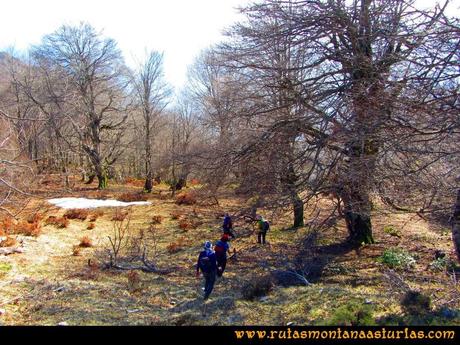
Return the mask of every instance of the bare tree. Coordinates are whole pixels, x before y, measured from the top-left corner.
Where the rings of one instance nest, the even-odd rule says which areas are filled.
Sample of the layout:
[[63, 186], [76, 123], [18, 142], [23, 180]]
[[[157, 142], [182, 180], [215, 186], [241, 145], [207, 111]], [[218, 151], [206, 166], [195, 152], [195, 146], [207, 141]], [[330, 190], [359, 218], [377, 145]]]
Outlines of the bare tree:
[[[114, 40], [102, 38], [89, 24], [81, 24], [77, 27], [63, 26], [53, 33], [44, 37], [41, 44], [32, 50], [32, 55], [47, 86], [48, 98], [56, 104], [64, 104], [63, 114], [78, 138], [78, 145], [87, 156], [98, 179], [98, 186], [101, 190], [107, 186], [107, 170], [117, 159], [123, 150], [121, 142], [125, 122], [128, 116], [126, 90], [129, 82], [121, 54]], [[47, 104], [29, 92], [30, 96], [42, 110], [47, 111]], [[57, 77], [61, 80], [57, 85], [51, 81]], [[62, 92], [62, 83], [65, 87]]]
[[152, 165], [152, 136], [156, 125], [157, 127], [159, 117], [167, 104], [167, 97], [171, 94], [171, 89], [165, 82], [163, 78], [163, 55], [152, 50], [144, 61], [140, 66], [134, 77], [137, 99], [142, 112], [144, 133], [145, 163], [145, 184], [144, 188], [147, 192], [151, 192], [153, 187], [152, 180], [153, 176]]
[[[349, 2], [329, 0], [297, 1], [281, 1], [269, 0], [244, 9], [248, 21], [235, 26], [229, 33], [230, 39], [220, 47], [220, 61], [225, 68], [253, 80], [259, 89], [258, 97], [246, 111], [237, 115], [248, 123], [257, 124], [259, 134], [251, 138], [238, 154], [241, 160], [257, 154], [268, 159], [276, 146], [280, 147], [280, 134], [292, 139], [292, 149], [285, 159], [285, 185], [287, 190], [304, 189], [304, 200], [324, 192], [338, 196], [348, 228], [350, 241], [356, 244], [373, 243], [371, 216], [374, 195], [381, 193], [379, 187], [400, 176], [391, 167], [406, 165], [405, 173], [413, 172], [413, 176], [426, 176], [442, 156], [445, 160], [452, 152], [452, 140], [446, 141], [444, 154], [440, 154], [435, 148], [448, 133], [457, 135], [458, 124], [452, 123], [452, 117], [458, 109], [458, 70], [454, 66], [459, 62], [455, 49], [459, 41], [456, 27], [443, 13], [445, 6], [423, 11], [416, 10], [412, 1], [368, 0]], [[284, 160], [266, 160], [278, 164]], [[281, 58], [277, 60], [273, 47]], [[441, 113], [443, 121], [437, 119]]]
[[174, 161], [178, 163], [180, 171], [175, 189], [181, 189], [187, 185], [187, 179], [192, 170], [192, 166], [195, 164], [194, 160], [196, 152], [196, 144], [202, 140], [199, 130], [199, 126], [198, 115], [191, 100], [184, 90], [179, 97], [175, 111], [173, 135], [176, 139], [173, 155], [174, 155]]
[[28, 182], [34, 173], [29, 160], [21, 156], [22, 149], [17, 138], [14, 128], [8, 118], [8, 114], [0, 109], [0, 212], [12, 217], [16, 217], [23, 209], [27, 205], [29, 194], [27, 190]]

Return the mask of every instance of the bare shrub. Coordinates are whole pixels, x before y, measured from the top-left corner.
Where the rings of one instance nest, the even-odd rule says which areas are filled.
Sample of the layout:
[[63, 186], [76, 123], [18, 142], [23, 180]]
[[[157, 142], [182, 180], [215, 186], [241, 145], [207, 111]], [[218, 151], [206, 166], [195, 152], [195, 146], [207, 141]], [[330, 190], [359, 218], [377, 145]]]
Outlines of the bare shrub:
[[41, 231], [41, 227], [39, 223], [33, 223], [31, 224], [26, 221], [21, 221], [19, 222], [13, 226], [12, 232], [15, 234], [19, 234], [27, 236], [33, 236], [35, 237], [39, 235]]
[[7, 216], [0, 222], [0, 236], [3, 236], [8, 234], [12, 232], [13, 226], [14, 225], [13, 221], [11, 217]]
[[193, 192], [189, 191], [187, 192], [183, 192], [177, 195], [175, 203], [179, 205], [193, 205], [197, 203], [196, 194]]
[[170, 213], [171, 219], [176, 220], [180, 219], [183, 215], [180, 211], [173, 211]]
[[86, 248], [91, 247], [93, 246], [92, 241], [88, 236], [84, 236], [80, 241], [79, 247]]
[[123, 222], [126, 218], [128, 216], [128, 212], [119, 210], [116, 210], [111, 219], [112, 221], [117, 222]]
[[26, 221], [31, 224], [40, 222], [43, 218], [43, 215], [41, 213], [37, 212], [38, 213], [31, 214], [27, 217]]
[[78, 245], [74, 245], [72, 248], [72, 255], [75, 256], [79, 256], [81, 251], [81, 247]]
[[64, 217], [68, 219], [76, 219], [84, 221], [88, 217], [89, 213], [88, 210], [84, 209], [69, 209], [64, 215]]
[[142, 193], [124, 193], [118, 197], [118, 200], [125, 202], [148, 201], [147, 200], [148, 198], [146, 194]]
[[132, 270], [127, 274], [128, 282], [128, 290], [131, 292], [135, 292], [140, 290], [140, 285], [141, 279], [140, 281], [140, 276], [136, 271]]
[[155, 225], [156, 224], [161, 224], [163, 219], [163, 217], [159, 215], [156, 215], [152, 217], [152, 219], [151, 223]]
[[139, 179], [131, 177], [127, 177], [125, 180], [125, 184], [137, 187], [143, 187], [145, 182], [145, 180], [141, 179]]
[[96, 220], [104, 215], [104, 211], [100, 210], [96, 210], [92, 212], [91, 212], [89, 220], [91, 222], [95, 222]]
[[130, 242], [130, 237], [131, 235], [130, 230], [130, 226], [131, 216], [130, 212], [126, 212], [122, 213], [117, 211], [115, 215], [112, 219], [114, 221], [112, 235], [108, 236], [110, 246], [109, 250], [110, 264], [112, 266], [117, 263], [120, 254], [122, 250], [126, 248]]
[[69, 220], [67, 218], [63, 217], [49, 216], [45, 221], [45, 225], [53, 225], [57, 227], [58, 228], [67, 228], [69, 224]]
[[192, 226], [190, 222], [184, 219], [182, 220], [180, 220], [178, 225], [180, 229], [185, 230], [183, 231], [188, 231], [191, 227]]
[[4, 240], [0, 241], [0, 247], [11, 247], [17, 244], [17, 242], [15, 238], [8, 236]]
[[[130, 226], [131, 212], [129, 212], [125, 219], [113, 222], [113, 231], [111, 236], [108, 236], [109, 241], [109, 245], [104, 252], [97, 252], [98, 255], [103, 255], [104, 267], [125, 270], [135, 270], [139, 269], [146, 272], [169, 273], [169, 270], [161, 270], [157, 269], [153, 261], [148, 261], [148, 254], [155, 258], [157, 255], [157, 239], [155, 226], [152, 223], [147, 230], [141, 230], [138, 237], [133, 237], [131, 231]], [[133, 264], [140, 261], [141, 265]], [[109, 262], [106, 261], [108, 255]]]
[[184, 249], [185, 245], [185, 239], [184, 237], [180, 237], [177, 241], [171, 243], [167, 246], [167, 250], [169, 254], [173, 254], [178, 252]]

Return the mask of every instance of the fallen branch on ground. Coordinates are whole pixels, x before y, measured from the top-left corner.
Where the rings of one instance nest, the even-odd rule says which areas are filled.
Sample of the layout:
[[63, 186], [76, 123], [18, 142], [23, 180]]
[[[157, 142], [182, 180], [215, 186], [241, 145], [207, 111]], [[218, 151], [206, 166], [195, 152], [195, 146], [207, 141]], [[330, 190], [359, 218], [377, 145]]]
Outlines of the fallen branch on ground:
[[144, 248], [143, 255], [137, 259], [142, 262], [142, 265], [122, 264], [113, 262], [112, 256], [110, 256], [110, 262], [105, 264], [104, 267], [106, 269], [110, 269], [112, 268], [120, 270], [140, 270], [147, 273], [168, 274], [174, 270], [172, 268], [166, 269], [159, 269], [156, 267], [146, 259], [146, 253]]

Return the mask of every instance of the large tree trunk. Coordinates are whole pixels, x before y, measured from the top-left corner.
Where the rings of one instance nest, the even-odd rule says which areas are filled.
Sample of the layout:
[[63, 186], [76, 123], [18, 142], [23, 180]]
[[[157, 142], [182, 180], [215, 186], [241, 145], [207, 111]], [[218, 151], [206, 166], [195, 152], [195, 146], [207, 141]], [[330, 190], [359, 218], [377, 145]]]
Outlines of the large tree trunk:
[[153, 188], [153, 185], [152, 176], [151, 172], [147, 174], [144, 186], [144, 191], [151, 193]]
[[151, 113], [149, 108], [146, 108], [144, 111], [145, 127], [146, 125], [145, 140], [145, 179], [144, 190], [149, 193], [152, 192], [153, 187], [153, 183], [152, 178], [153, 178], [152, 167], [151, 143], [150, 120]]
[[454, 208], [453, 216], [452, 229], [452, 240], [453, 240], [458, 261], [460, 262], [460, 189], [458, 189], [457, 192], [457, 197], [456, 202]]
[[106, 172], [102, 172], [97, 174], [98, 182], [98, 189], [103, 190], [101, 189], [106, 189], [108, 184], [108, 179], [107, 174]]
[[356, 45], [355, 58], [350, 70], [353, 83], [352, 90], [352, 110], [353, 114], [351, 131], [349, 132], [350, 138], [346, 146], [347, 156], [342, 172], [342, 191], [341, 196], [344, 203], [344, 214], [349, 234], [349, 242], [355, 245], [370, 244], [375, 243], [372, 234], [371, 213], [372, 205], [370, 194], [372, 190], [375, 171], [376, 157], [379, 150], [379, 121], [381, 110], [379, 106], [383, 100], [383, 90], [373, 68], [373, 61], [371, 39], [371, 28], [369, 16], [370, 0], [362, 0], [359, 21], [359, 33], [355, 40]]
[[94, 173], [91, 173], [88, 177], [88, 181], [85, 182], [85, 184], [92, 184], [96, 176]]
[[[293, 227], [295, 228], [304, 226], [304, 205], [303, 201], [299, 195], [297, 186], [296, 186], [298, 178], [292, 163], [287, 163], [288, 165], [287, 169], [284, 176], [282, 177], [281, 182], [282, 184], [286, 185], [286, 191], [290, 197], [293, 208], [294, 219], [293, 223]], [[291, 149], [291, 146], [288, 148]]]
[[[107, 169], [102, 161], [100, 154], [99, 144], [92, 148], [83, 144], [82, 148], [87, 155], [98, 180], [98, 189], [103, 189], [107, 188], [108, 182], [108, 178]], [[92, 179], [90, 175], [91, 182], [87, 183], [91, 183], [94, 177]]]
[[182, 176], [180, 176], [176, 185], [176, 190], [181, 190], [181, 189], [186, 187], [187, 183], [186, 181], [186, 177]]
[[369, 214], [356, 212], [349, 210], [345, 210], [345, 218], [347, 226], [349, 233], [349, 241], [354, 244], [359, 245], [366, 244], [370, 244], [375, 243], [372, 234], [372, 229], [371, 218]]
[[356, 245], [369, 244], [374, 243], [372, 232], [371, 215], [372, 204], [369, 193], [370, 193], [367, 172], [361, 164], [361, 171], [355, 166], [356, 170], [351, 169], [347, 182], [343, 187], [342, 199], [344, 203], [344, 214], [349, 236], [348, 241]]
[[257, 209], [261, 207], [262, 207], [262, 197], [261, 199], [260, 195], [257, 195], [253, 198], [253, 202], [251, 206], [250, 212], [250, 216], [255, 220], [257, 216]]
[[302, 200], [297, 193], [293, 201], [294, 217], [294, 228], [304, 226], [304, 204]]
[[341, 196], [344, 204], [344, 214], [347, 227], [349, 234], [349, 241], [355, 245], [370, 244], [374, 243], [372, 232], [371, 216], [372, 204], [370, 196], [372, 175], [375, 169], [375, 153], [377, 152], [372, 141], [368, 140], [364, 140], [357, 143], [350, 143], [348, 147], [349, 155], [349, 160], [346, 166], [343, 167], [342, 186]]

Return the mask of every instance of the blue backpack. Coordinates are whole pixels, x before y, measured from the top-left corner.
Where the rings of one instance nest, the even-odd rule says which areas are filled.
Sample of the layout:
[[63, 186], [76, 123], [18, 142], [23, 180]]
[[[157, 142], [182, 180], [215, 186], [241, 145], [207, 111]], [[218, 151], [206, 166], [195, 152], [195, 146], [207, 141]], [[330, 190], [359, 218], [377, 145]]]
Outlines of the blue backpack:
[[203, 272], [207, 272], [211, 271], [212, 265], [211, 261], [211, 257], [209, 257], [213, 254], [209, 254], [209, 255], [205, 253], [200, 259], [200, 265]]

